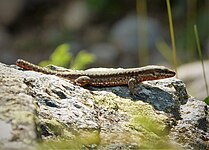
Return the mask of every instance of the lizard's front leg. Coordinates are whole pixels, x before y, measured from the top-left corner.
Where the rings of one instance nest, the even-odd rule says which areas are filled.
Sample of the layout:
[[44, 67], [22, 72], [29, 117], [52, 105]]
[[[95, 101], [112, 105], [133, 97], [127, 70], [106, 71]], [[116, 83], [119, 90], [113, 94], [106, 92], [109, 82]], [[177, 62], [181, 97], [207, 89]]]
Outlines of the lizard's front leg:
[[76, 81], [74, 81], [76, 85], [83, 86], [91, 84], [90, 83], [90, 77], [86, 76], [81, 76], [76, 79], [74, 80]]
[[130, 80], [129, 78], [128, 85], [128, 86], [130, 93], [134, 95], [135, 93], [135, 89], [137, 82], [135, 78], [131, 78]]

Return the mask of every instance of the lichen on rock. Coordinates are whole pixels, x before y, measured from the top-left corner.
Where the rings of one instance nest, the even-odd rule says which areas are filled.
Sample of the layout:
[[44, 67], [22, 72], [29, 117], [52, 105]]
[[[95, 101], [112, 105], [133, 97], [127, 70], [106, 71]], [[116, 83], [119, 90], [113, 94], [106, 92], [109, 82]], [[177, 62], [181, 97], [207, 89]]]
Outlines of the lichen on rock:
[[[0, 97], [1, 101], [0, 112], [0, 123], [4, 128], [6, 135], [0, 137], [0, 148], [4, 149], [9, 148], [24, 149], [37, 147], [38, 149], [67, 148], [77, 149], [88, 148], [109, 149], [122, 148], [126, 149], [141, 148], [200, 148], [205, 149], [208, 145], [208, 106], [202, 102], [194, 99], [187, 94], [185, 85], [181, 80], [174, 78], [145, 82], [137, 86], [135, 95], [131, 95], [127, 87], [123, 86], [97, 88], [95, 87], [81, 87], [74, 85], [67, 80], [51, 75], [47, 75], [31, 71], [24, 71], [15, 66], [8, 66], [0, 63]], [[15, 148], [15, 144], [21, 145]]]

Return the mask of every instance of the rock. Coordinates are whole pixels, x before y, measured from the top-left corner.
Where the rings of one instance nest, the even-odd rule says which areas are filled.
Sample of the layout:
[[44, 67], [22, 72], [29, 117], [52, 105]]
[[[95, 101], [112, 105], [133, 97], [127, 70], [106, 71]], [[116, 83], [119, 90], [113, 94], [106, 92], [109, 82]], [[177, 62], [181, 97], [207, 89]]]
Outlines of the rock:
[[[185, 64], [179, 67], [178, 68], [178, 76], [181, 80], [185, 81], [184, 82], [187, 86], [188, 91], [190, 94], [198, 99], [203, 100], [207, 97], [207, 95], [204, 78], [203, 75], [203, 71], [202, 67], [201, 62], [195, 62], [191, 63]], [[205, 60], [204, 63], [206, 76], [207, 82], [208, 87], [209, 85], [209, 80], [208, 76], [209, 72], [209, 60]], [[197, 89], [198, 86], [198, 91]]]
[[[24, 71], [15, 66], [8, 66], [0, 63], [0, 98], [1, 102], [0, 109], [0, 125], [5, 134], [1, 136], [0, 149], [25, 149], [37, 147], [41, 149], [48, 149], [52, 148], [59, 149], [80, 149], [84, 148], [111, 149], [134, 149], [147, 148], [151, 149], [156, 148], [168, 148], [175, 149], [184, 148], [188, 149], [193, 148], [197, 148], [206, 149], [208, 145], [208, 106], [201, 101], [196, 100], [191, 97], [188, 97], [184, 83], [180, 80], [174, 78], [168, 79], [145, 82], [137, 86], [135, 95], [130, 95], [127, 86], [105, 87], [101, 88], [89, 87], [84, 88], [74, 85], [67, 80], [51, 75], [47, 75], [31, 71]], [[38, 144], [37, 140], [43, 142]]]
[[205, 103], [199, 100], [193, 98], [189, 98], [187, 103], [186, 104], [181, 106], [180, 110], [181, 114], [181, 119], [177, 121], [177, 126], [174, 126], [171, 131], [170, 137], [176, 141], [183, 143], [185, 143], [181, 146], [186, 149], [208, 149], [209, 147], [209, 123], [208, 116], [209, 118], [208, 111], [208, 106], [205, 105]]
[[[139, 60], [136, 59], [138, 59], [140, 54], [143, 54], [144, 43], [147, 43], [148, 56], [151, 53], [149, 62], [152, 64], [155, 64], [164, 58], [158, 53], [155, 52], [157, 52], [156, 48], [156, 44], [161, 37], [162, 35], [161, 29], [158, 23], [158, 22], [151, 18], [145, 18], [138, 16], [140, 17], [134, 16], [136, 15], [129, 14], [116, 23], [113, 27], [110, 34], [111, 36], [111, 40], [113, 44], [116, 48], [120, 50], [123, 55], [122, 60], [120, 60], [121, 63], [126, 62], [127, 66], [131, 66], [138, 65]], [[127, 57], [132, 59], [132, 61], [126, 61]], [[145, 33], [145, 29], [147, 29], [147, 33]], [[143, 34], [148, 34], [146, 35]]]
[[115, 48], [113, 45], [106, 43], [100, 43], [93, 45], [90, 49], [89, 47], [89, 51], [96, 56], [96, 63], [95, 61], [94, 66], [98, 67], [105, 66], [109, 66], [109, 67], [113, 65], [111, 64], [116, 64], [119, 57], [119, 53]]
[[36, 129], [36, 123], [35, 106], [33, 103], [34, 98], [27, 93], [28, 87], [22, 82], [21, 77], [21, 72], [19, 72], [15, 69], [9, 67], [2, 64], [0, 64], [0, 98], [1, 102], [0, 109], [0, 126], [1, 126], [0, 130], [1, 134], [0, 139], [0, 149], [32, 149], [35, 144], [37, 138]]

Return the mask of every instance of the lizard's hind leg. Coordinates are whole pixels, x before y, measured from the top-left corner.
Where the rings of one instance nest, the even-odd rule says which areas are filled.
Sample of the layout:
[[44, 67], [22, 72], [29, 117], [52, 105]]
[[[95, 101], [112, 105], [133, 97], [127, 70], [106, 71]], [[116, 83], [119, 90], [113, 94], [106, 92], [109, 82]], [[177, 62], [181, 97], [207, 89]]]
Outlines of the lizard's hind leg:
[[81, 86], [89, 85], [90, 83], [90, 77], [86, 76], [81, 76], [76, 79], [75, 80], [75, 84]]

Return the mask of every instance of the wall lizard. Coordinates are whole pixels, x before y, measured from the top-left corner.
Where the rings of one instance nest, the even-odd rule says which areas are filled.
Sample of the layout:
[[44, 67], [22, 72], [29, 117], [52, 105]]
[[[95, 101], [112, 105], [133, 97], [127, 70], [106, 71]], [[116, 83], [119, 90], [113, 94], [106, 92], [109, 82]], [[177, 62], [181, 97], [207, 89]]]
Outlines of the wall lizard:
[[39, 72], [46, 74], [56, 75], [56, 76], [70, 80], [72, 82], [77, 85], [82, 86], [88, 85], [93, 86], [113, 86], [128, 85], [129, 88], [131, 92], [132, 92], [135, 86], [135, 84], [140, 83], [144, 81], [151, 80], [156, 80], [160, 79], [169, 78], [175, 76], [175, 72], [163, 66], [157, 66], [153, 65], [137, 68], [129, 68], [125, 69], [121, 68], [115, 69], [110, 68], [110, 69], [101, 70], [96, 69], [94, 70], [90, 69], [86, 70], [75, 70], [62, 72], [48, 69], [43, 67], [38, 66], [24, 60], [20, 59], [16, 60], [16, 65], [24, 69]]

